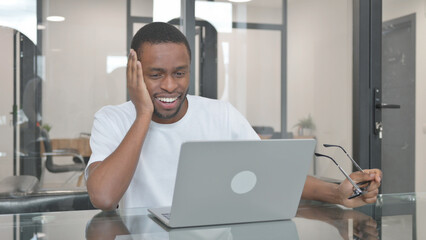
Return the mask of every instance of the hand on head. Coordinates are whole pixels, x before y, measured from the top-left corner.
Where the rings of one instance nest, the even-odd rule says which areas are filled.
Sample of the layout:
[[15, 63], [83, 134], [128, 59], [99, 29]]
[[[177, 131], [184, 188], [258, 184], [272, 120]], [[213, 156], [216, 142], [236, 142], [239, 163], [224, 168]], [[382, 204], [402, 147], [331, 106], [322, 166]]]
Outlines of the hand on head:
[[151, 117], [154, 110], [152, 101], [144, 80], [141, 62], [137, 58], [136, 50], [130, 49], [130, 53], [128, 58], [127, 71], [127, 86], [129, 94], [131, 100], [135, 106], [136, 110], [138, 116], [146, 114]]

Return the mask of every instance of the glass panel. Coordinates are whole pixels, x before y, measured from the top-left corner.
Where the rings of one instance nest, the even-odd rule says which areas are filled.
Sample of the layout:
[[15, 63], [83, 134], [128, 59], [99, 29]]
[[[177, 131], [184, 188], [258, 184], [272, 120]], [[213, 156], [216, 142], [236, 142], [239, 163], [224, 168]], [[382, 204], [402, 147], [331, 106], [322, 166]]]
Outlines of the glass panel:
[[[219, 73], [218, 80], [218, 98], [230, 101], [249, 121], [254, 126], [265, 126], [272, 127], [276, 133], [281, 131], [281, 105], [280, 101], [281, 97], [281, 31], [246, 29], [235, 29], [230, 33], [220, 33], [218, 39], [218, 69]], [[258, 48], [262, 45], [269, 46], [268, 48]]]
[[424, 159], [425, 151], [423, 147], [426, 143], [426, 115], [425, 106], [426, 98], [423, 93], [426, 86], [424, 65], [426, 49], [425, 40], [426, 34], [424, 30], [426, 28], [425, 9], [424, 1], [412, 0], [405, 1], [383, 0], [382, 60], [382, 103], [401, 105], [401, 109], [383, 109], [382, 113], [383, 127], [382, 152], [382, 167], [388, 178], [384, 178], [382, 188], [384, 193], [426, 191], [424, 170], [426, 166]]
[[131, 0], [130, 3], [131, 3], [131, 7], [130, 12], [131, 12], [131, 16], [144, 17], [153, 17], [153, 1], [155, 0]]
[[[49, 133], [53, 147], [78, 147], [81, 152], [89, 146], [87, 137], [91, 130], [94, 113], [104, 105], [123, 103], [126, 99], [125, 67], [127, 62], [126, 35], [126, 3], [122, 1], [83, 1], [79, 3], [67, 4], [66, 2], [50, 1], [44, 8], [42, 25], [46, 28], [41, 31], [43, 44], [42, 49], [42, 56], [43, 62], [41, 63], [43, 86], [43, 114], [42, 123], [50, 126]], [[45, 170], [41, 180], [47, 187], [72, 185], [81, 184], [81, 173], [72, 172], [56, 173]], [[62, 15], [66, 20], [59, 22], [44, 20], [50, 15]], [[55, 164], [70, 163], [68, 158], [54, 157]], [[87, 159], [90, 155], [89, 149], [83, 157]]]
[[[217, 47], [217, 84], [217, 98], [230, 102], [241, 112], [258, 131], [262, 131], [261, 136], [269, 139], [275, 131], [278, 136], [281, 129], [281, 30], [268, 30], [262, 27], [254, 27], [249, 29], [242, 27], [232, 29], [232, 21], [235, 17], [236, 11], [240, 12], [239, 8], [244, 7], [244, 11], [257, 1], [247, 3], [231, 3], [227, 1], [208, 2], [202, 1], [196, 1], [196, 13], [197, 19], [202, 19], [212, 25], [217, 34], [217, 43], [212, 47]], [[272, 8], [269, 2], [266, 9], [262, 8], [258, 13], [251, 8], [250, 13], [258, 16], [259, 18], [253, 18], [249, 22], [255, 21], [260, 22], [267, 14], [269, 19], [275, 19], [278, 23], [281, 18], [281, 4], [277, 4]], [[213, 39], [209, 39], [208, 29], [201, 28], [201, 35], [197, 41], [211, 42], [216, 41], [216, 37], [211, 33]], [[209, 49], [195, 48], [196, 56], [204, 56], [209, 53]], [[214, 11], [226, 16], [219, 21], [210, 17]], [[271, 129], [267, 134], [261, 129]], [[203, 67], [201, 61], [198, 69]], [[243, 22], [248, 21], [247, 17]]]
[[[38, 1], [38, 6], [32, 1], [23, 0], [12, 3], [0, 3], [0, 26], [14, 25], [17, 18], [10, 17], [10, 12], [27, 13], [28, 17], [22, 17], [23, 22], [33, 21], [28, 32], [38, 32], [31, 40], [22, 35], [22, 41], [17, 43], [22, 51], [22, 58], [17, 61], [23, 66], [14, 72], [13, 63], [13, 29], [0, 27], [0, 44], [1, 48], [0, 69], [2, 79], [0, 86], [2, 91], [0, 109], [0, 180], [13, 175], [13, 127], [12, 123], [13, 87], [13, 73], [17, 74], [18, 112], [24, 123], [19, 126], [16, 140], [18, 144], [15, 150], [22, 161], [17, 160], [18, 174], [25, 175], [32, 175], [39, 179], [41, 191], [71, 189], [78, 191], [85, 190], [83, 170], [58, 172], [47, 167], [45, 163], [52, 159], [55, 166], [60, 168], [63, 164], [81, 164], [81, 158], [67, 151], [67, 156], [45, 157], [53, 149], [76, 149], [86, 162], [90, 155], [89, 138], [95, 112], [105, 105], [122, 103], [126, 101], [126, 82], [125, 69], [127, 61], [127, 26], [126, 1], [102, 1], [98, 0], [88, 1]], [[137, 9], [146, 10], [143, 14], [147, 17], [152, 16], [152, 1], [132, 1]], [[82, 207], [69, 205], [69, 209]], [[37, 18], [36, 12], [42, 14]], [[50, 19], [51, 16], [62, 17]], [[132, 11], [135, 15], [139, 11]]]
[[[103, 212], [99, 210], [62, 212], [51, 212], [10, 215], [0, 215], [0, 235], [5, 239], [13, 239], [13, 236], [21, 236], [21, 239], [43, 238], [48, 239], [62, 239], [66, 235], [68, 239], [164, 239], [170, 239], [170, 235], [177, 239], [289, 239], [314, 239], [424, 239], [424, 208], [426, 201], [425, 194], [412, 194], [408, 195], [387, 195], [379, 196], [378, 202], [361, 209], [349, 209], [327, 204], [315, 203], [301, 203], [298, 209], [297, 216], [289, 221], [277, 221], [246, 224], [235, 224], [196, 228], [166, 229], [150, 217], [146, 208], [123, 209], [115, 212]], [[288, 227], [290, 223], [294, 227]], [[193, 234], [198, 232], [203, 234]]]
[[[234, 0], [216, 0], [215, 3], [224, 3], [232, 5], [232, 21], [236, 22], [249, 23], [272, 24], [282, 24], [283, 15], [282, 14], [282, 6], [283, 0], [267, 0], [269, 1], [261, 0], [252, 0], [248, 1]], [[207, 1], [209, 0], [202, 0]]]
[[[344, 1], [338, 0], [328, 1], [300, 0], [288, 2], [288, 53], [287, 57], [288, 67], [287, 77], [288, 123], [288, 131], [292, 131], [295, 138], [316, 138], [318, 142], [316, 151], [334, 157], [347, 172], [352, 172], [352, 163], [339, 148], [326, 148], [321, 145], [325, 143], [342, 145], [350, 155], [352, 151], [352, 1], [348, 0]], [[311, 174], [338, 179], [345, 179], [342, 174], [331, 161], [325, 158], [316, 158], [313, 163]]]

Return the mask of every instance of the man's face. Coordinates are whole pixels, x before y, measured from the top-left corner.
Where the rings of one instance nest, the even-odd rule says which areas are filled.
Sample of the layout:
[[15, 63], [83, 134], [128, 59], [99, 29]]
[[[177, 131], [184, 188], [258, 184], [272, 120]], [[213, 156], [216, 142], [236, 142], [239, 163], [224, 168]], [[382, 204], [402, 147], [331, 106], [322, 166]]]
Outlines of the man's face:
[[170, 43], [164, 43], [156, 44], [144, 43], [139, 50], [140, 61], [142, 65], [144, 80], [153, 103], [154, 107], [154, 112], [152, 120], [159, 123], [174, 123], [181, 119], [186, 113], [188, 106], [186, 95], [189, 87], [190, 69], [190, 58], [187, 50], [184, 44]]

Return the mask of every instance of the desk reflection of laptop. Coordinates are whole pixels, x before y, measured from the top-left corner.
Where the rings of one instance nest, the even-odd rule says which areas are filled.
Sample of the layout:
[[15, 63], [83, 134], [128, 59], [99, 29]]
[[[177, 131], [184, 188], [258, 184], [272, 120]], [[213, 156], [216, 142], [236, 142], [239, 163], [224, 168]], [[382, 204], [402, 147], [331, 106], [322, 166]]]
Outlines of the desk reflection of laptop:
[[183, 144], [181, 149], [173, 198], [172, 207], [149, 209], [152, 214], [169, 227], [184, 227], [281, 220], [291, 219], [295, 216], [309, 167], [312, 160], [316, 141], [312, 139], [295, 140], [291, 139], [282, 139], [278, 140], [194, 142], [188, 142]]
[[205, 227], [189, 228], [168, 229], [168, 232], [157, 232], [137, 234], [116, 236], [115, 240], [121, 240], [139, 239], [148, 240], [241, 240], [255, 239], [270, 240], [280, 240], [284, 239], [297, 240], [299, 238], [296, 226], [294, 222], [290, 220], [286, 220], [284, 221], [278, 221], [240, 224], [225, 225]]

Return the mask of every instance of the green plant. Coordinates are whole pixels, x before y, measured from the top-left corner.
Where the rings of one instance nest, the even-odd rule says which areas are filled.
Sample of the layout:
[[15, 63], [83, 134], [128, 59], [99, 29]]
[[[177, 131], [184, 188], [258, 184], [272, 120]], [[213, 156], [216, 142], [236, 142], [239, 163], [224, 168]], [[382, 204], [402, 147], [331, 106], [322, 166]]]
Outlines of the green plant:
[[43, 124], [41, 127], [41, 128], [46, 130], [48, 133], [50, 131], [52, 127], [48, 124]]
[[308, 117], [300, 119], [299, 120], [295, 125], [294, 127], [297, 127], [301, 129], [308, 129], [315, 130], [316, 127], [310, 114], [309, 113]]

